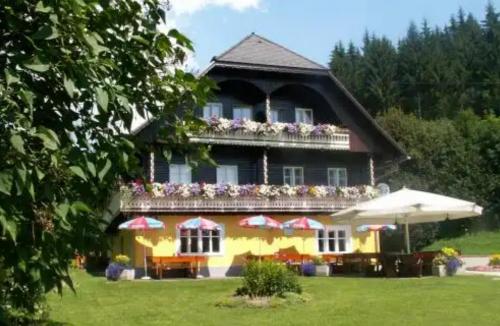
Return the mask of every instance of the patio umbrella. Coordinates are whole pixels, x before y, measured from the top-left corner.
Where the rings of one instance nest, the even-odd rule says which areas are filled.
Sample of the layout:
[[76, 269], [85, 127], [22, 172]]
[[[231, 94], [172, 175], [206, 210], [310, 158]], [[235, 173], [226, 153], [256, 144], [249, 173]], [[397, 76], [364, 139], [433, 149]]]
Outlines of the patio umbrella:
[[[143, 230], [143, 236], [146, 230], [157, 229], [161, 229], [165, 228], [164, 223], [160, 221], [149, 217], [141, 216], [134, 219], [127, 221], [123, 223], [118, 226], [119, 229], [130, 230]], [[143, 246], [144, 250], [144, 269], [145, 275], [142, 279], [151, 279], [147, 275], [147, 267], [146, 250], [146, 246]]]
[[[305, 217], [300, 217], [302, 218], [298, 218], [287, 221], [283, 223], [283, 228], [286, 229], [307, 230], [320, 230], [324, 229], [324, 225], [318, 221]], [[304, 254], [305, 241], [303, 237], [303, 252]]]
[[375, 231], [375, 243], [377, 250], [379, 247], [379, 242], [380, 244], [379, 237], [379, 231], [392, 230], [396, 230], [398, 226], [391, 224], [384, 224], [382, 225], [361, 225], [356, 228], [357, 233], [358, 232], [364, 232]]
[[181, 223], [179, 223], [175, 226], [179, 229], [188, 229], [213, 230], [217, 230], [221, 229], [220, 225], [215, 222], [208, 219], [206, 219], [202, 217], [196, 217], [187, 220]]
[[[257, 215], [240, 220], [239, 225], [242, 227], [248, 228], [269, 229], [267, 230], [276, 229], [280, 229], [282, 228], [282, 224], [268, 216], [262, 215]], [[261, 241], [259, 241], [259, 256], [261, 253]]]
[[406, 250], [410, 253], [409, 224], [423, 223], [457, 219], [478, 216], [482, 214], [482, 208], [474, 203], [458, 199], [436, 194], [404, 188], [395, 192], [354, 206], [338, 212], [332, 215], [335, 222], [341, 221], [350, 222], [357, 225], [366, 224], [405, 224]]

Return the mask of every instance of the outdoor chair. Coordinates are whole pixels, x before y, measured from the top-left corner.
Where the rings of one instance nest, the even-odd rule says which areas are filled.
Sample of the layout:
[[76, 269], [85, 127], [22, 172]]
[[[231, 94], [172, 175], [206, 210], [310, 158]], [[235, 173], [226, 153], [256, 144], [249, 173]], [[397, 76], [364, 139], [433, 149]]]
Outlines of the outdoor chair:
[[422, 277], [422, 259], [418, 255], [414, 254], [410, 254], [408, 255], [401, 255], [399, 258], [399, 264], [398, 268], [399, 272], [399, 276], [404, 277]]

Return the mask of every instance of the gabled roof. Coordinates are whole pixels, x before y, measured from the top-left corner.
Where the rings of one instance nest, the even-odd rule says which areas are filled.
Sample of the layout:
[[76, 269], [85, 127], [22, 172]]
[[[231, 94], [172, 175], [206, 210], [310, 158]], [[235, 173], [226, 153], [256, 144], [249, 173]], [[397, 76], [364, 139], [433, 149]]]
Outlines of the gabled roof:
[[277, 67], [290, 68], [294, 68], [310, 70], [327, 70], [327, 68], [300, 55], [284, 47], [258, 35], [252, 33], [235, 45], [220, 55], [213, 58], [214, 63], [241, 65]]

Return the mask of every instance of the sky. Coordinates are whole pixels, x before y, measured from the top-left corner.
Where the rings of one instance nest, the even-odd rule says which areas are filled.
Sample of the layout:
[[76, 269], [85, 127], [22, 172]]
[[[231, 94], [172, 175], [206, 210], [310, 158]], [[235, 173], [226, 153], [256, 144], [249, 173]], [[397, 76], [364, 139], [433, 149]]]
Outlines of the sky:
[[[196, 53], [189, 59], [188, 65], [190, 70], [203, 70], [209, 63], [212, 57], [220, 54], [250, 33], [254, 32], [291, 49], [321, 64], [326, 65], [334, 45], [339, 41], [348, 42], [352, 40], [355, 44], [360, 44], [365, 31], [387, 36], [395, 42], [404, 36], [411, 20], [420, 25], [425, 18], [431, 26], [443, 26], [460, 7], [482, 20], [488, 0], [171, 0], [171, 9], [168, 15], [168, 26], [177, 28], [193, 41]], [[489, 0], [496, 8], [500, 10], [500, 0]]]

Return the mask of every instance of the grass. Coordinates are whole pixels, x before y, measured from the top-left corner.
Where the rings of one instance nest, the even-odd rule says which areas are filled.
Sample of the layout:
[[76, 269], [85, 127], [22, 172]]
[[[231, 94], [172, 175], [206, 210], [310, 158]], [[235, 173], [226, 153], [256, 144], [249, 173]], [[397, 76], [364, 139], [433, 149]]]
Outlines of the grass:
[[497, 310], [500, 303], [500, 282], [491, 278], [475, 276], [460, 276], [445, 278], [399, 279], [348, 278], [300, 278], [303, 288], [312, 298], [310, 302], [297, 305], [262, 309], [217, 307], [216, 303], [229, 296], [240, 283], [241, 279], [112, 282], [78, 271], [73, 275], [78, 288], [76, 296], [67, 289], [62, 298], [53, 292], [48, 296], [53, 324], [86, 325], [278, 325], [425, 325], [500, 325], [500, 315]]
[[500, 231], [484, 231], [470, 234], [455, 238], [445, 239], [440, 240], [423, 249], [426, 250], [438, 250], [445, 246], [450, 246], [458, 249], [465, 255], [488, 255], [500, 253]]

